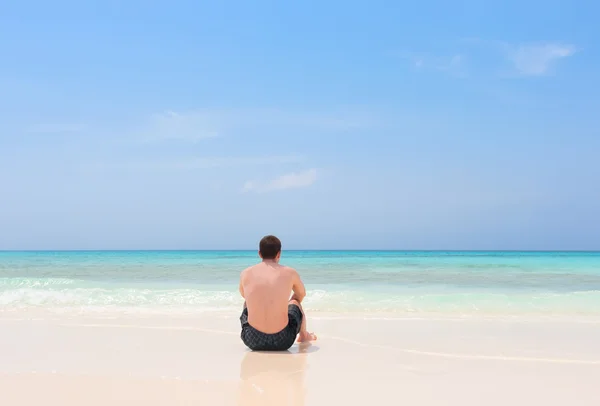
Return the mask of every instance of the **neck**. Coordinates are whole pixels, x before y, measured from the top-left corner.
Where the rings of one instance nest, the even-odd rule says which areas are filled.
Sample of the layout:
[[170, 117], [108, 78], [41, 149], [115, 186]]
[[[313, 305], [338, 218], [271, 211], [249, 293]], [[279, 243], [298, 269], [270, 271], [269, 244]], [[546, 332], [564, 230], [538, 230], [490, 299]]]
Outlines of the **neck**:
[[278, 261], [275, 259], [263, 259], [262, 262], [267, 263], [275, 263]]

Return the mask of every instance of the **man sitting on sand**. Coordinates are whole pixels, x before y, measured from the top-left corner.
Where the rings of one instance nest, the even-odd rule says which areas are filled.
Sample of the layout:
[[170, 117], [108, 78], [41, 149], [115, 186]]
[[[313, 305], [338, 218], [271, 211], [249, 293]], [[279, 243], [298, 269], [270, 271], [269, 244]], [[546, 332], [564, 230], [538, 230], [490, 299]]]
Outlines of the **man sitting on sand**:
[[259, 252], [262, 262], [246, 269], [241, 273], [239, 290], [245, 301], [244, 308], [240, 318], [242, 329], [241, 338], [245, 345], [252, 350], [259, 351], [286, 351], [292, 346], [298, 335], [298, 342], [306, 342], [316, 340], [316, 336], [306, 330], [306, 319], [301, 304], [306, 294], [304, 285], [295, 269], [280, 265], [281, 243], [277, 237], [269, 235], [261, 239], [259, 246]]

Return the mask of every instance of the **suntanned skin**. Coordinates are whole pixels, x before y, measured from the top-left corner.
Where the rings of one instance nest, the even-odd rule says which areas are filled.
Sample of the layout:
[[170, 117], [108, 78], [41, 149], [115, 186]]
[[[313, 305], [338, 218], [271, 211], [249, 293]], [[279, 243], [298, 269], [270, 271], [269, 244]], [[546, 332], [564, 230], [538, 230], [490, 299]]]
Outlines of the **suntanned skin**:
[[302, 308], [301, 303], [306, 295], [304, 284], [296, 270], [279, 264], [280, 252], [275, 259], [265, 259], [260, 263], [246, 269], [241, 273], [239, 290], [248, 309], [248, 323], [257, 330], [267, 334], [274, 334], [284, 329], [288, 323], [288, 304], [296, 304], [304, 314], [297, 342], [304, 342], [316, 340], [317, 336], [306, 331], [306, 317]]

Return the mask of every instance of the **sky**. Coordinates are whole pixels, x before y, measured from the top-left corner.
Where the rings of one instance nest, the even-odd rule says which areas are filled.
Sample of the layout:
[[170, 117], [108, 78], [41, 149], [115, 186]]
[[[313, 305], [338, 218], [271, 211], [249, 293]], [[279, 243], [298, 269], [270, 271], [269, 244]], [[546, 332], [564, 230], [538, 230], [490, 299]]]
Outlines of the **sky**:
[[351, 249], [600, 250], [600, 28], [596, 20], [600, 5], [590, 1], [310, 1], [103, 1], [1, 1], [0, 6], [0, 249], [255, 249], [261, 236], [273, 233], [282, 239], [284, 249]]

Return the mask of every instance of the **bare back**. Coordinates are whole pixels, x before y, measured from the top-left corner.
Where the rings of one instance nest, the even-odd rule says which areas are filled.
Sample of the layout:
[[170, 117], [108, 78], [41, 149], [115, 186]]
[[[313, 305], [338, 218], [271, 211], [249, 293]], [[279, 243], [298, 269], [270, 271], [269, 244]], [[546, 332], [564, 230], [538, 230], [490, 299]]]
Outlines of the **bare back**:
[[277, 333], [288, 325], [288, 303], [293, 290], [304, 289], [296, 271], [292, 268], [280, 265], [273, 261], [265, 261], [244, 270], [241, 275], [240, 282], [240, 292], [245, 299], [248, 310], [248, 323], [256, 329], [267, 334]]

